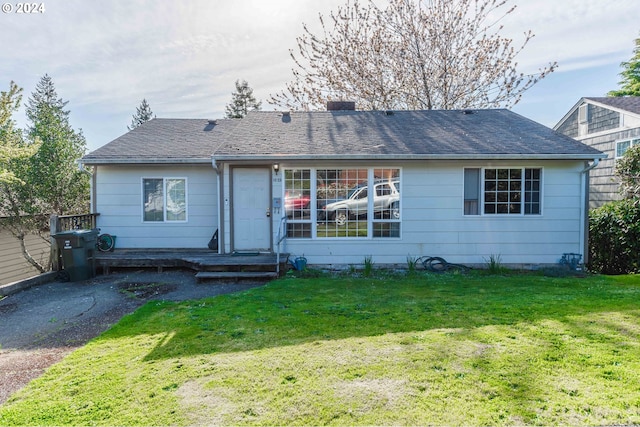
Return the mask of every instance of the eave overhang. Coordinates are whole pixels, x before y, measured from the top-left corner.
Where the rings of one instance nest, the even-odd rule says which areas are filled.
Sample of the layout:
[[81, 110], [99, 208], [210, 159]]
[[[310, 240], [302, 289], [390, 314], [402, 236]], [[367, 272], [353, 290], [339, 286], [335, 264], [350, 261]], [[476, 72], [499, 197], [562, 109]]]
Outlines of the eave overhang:
[[80, 163], [84, 165], [130, 165], [134, 164], [147, 165], [160, 165], [183, 164], [211, 164], [211, 157], [201, 158], [129, 158], [131, 157], [123, 158], [117, 158], [84, 158], [79, 160]]
[[283, 155], [217, 155], [212, 157], [213, 160], [223, 162], [253, 162], [298, 161], [313, 161], [317, 160], [330, 161], [360, 161], [364, 160], [375, 161], [390, 161], [451, 160], [570, 160], [590, 160], [606, 158], [608, 156], [603, 153], [584, 153], [580, 154], [426, 154], [404, 155], [392, 155], [388, 154], [372, 155], [355, 154], [349, 155], [293, 155], [289, 154]]
[[97, 159], [85, 158], [78, 161], [84, 165], [153, 165], [210, 164], [214, 161], [221, 162], [260, 163], [278, 162], [313, 161], [390, 161], [477, 160], [585, 160], [603, 159], [608, 156], [603, 153], [592, 153], [590, 154], [426, 154], [404, 155], [377, 154], [373, 155], [354, 154], [343, 155], [315, 155], [311, 156], [298, 154], [266, 155], [217, 155], [205, 158], [101, 158]]

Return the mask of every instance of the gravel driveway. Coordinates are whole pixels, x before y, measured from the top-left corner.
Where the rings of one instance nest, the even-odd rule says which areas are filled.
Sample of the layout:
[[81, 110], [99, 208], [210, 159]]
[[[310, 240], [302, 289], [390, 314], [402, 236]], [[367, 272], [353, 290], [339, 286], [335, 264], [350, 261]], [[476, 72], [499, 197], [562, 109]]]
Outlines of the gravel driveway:
[[177, 301], [202, 298], [239, 291], [259, 286], [264, 283], [222, 283], [214, 282], [196, 284], [193, 271], [170, 271], [162, 273], [153, 273], [144, 271], [99, 276], [92, 280], [77, 282], [55, 282], [33, 287], [0, 299], [0, 404], [4, 403], [12, 393], [26, 385], [29, 381], [41, 375], [45, 369], [109, 328], [124, 316], [150, 300], [168, 300]]

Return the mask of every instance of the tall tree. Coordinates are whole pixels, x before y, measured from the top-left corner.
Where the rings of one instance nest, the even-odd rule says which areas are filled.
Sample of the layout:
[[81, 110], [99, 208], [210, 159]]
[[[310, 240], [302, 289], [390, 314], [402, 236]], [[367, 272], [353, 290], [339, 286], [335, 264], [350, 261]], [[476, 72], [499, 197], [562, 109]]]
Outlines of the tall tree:
[[640, 96], [640, 38], [635, 38], [635, 47], [633, 51], [633, 56], [630, 61], [620, 63], [623, 70], [619, 75], [623, 78], [619, 83], [621, 89], [610, 91], [607, 96], [617, 97], [624, 96]]
[[11, 233], [19, 242], [25, 259], [42, 272], [46, 269], [31, 256], [25, 243], [26, 234], [40, 234], [46, 241], [46, 237], [39, 233], [43, 229], [38, 218], [33, 215], [32, 207], [37, 204], [32, 196], [31, 187], [29, 183], [30, 158], [38, 148], [38, 144], [25, 140], [22, 130], [16, 128], [15, 122], [12, 117], [15, 112], [20, 107], [22, 90], [12, 80], [8, 91], [0, 92], [0, 213], [1, 221], [0, 226]]
[[127, 126], [129, 130], [133, 130], [144, 123], [156, 117], [153, 113], [146, 99], [143, 99], [139, 107], [137, 107], [136, 112], [132, 117], [131, 126]]
[[235, 85], [236, 90], [232, 94], [232, 102], [226, 106], [226, 118], [241, 118], [247, 115], [249, 111], [256, 111], [261, 109], [261, 101], [256, 100], [253, 94], [253, 91], [245, 80], [242, 81], [236, 80]]
[[371, 0], [348, 0], [346, 5], [331, 13], [328, 21], [320, 14], [321, 34], [313, 34], [305, 24], [303, 35], [297, 38], [298, 53], [290, 52], [294, 63], [293, 78], [284, 91], [270, 95], [269, 103], [288, 108], [310, 110], [323, 108], [328, 99], [344, 99], [355, 101], [360, 109], [451, 109], [501, 107], [509, 107], [517, 103], [524, 92], [557, 67], [555, 62], [538, 70], [536, 74], [526, 75], [517, 71], [515, 59], [533, 37], [531, 31], [525, 32], [522, 44], [514, 48], [511, 39], [500, 36], [500, 20], [513, 12], [515, 6], [500, 12], [509, 0], [389, 0], [387, 8], [380, 8]]
[[86, 140], [81, 130], [75, 131], [69, 121], [69, 111], [64, 109], [68, 102], [58, 98], [52, 78], [45, 74], [28, 100], [26, 107], [27, 117], [30, 123], [28, 133], [32, 139], [38, 139], [41, 144], [36, 154], [32, 157], [30, 183], [33, 187], [33, 193], [38, 199], [40, 213], [64, 215], [86, 212], [88, 208], [89, 193], [88, 188], [88, 176], [79, 170], [77, 162], [86, 152]]
[[[35, 147], [26, 145], [21, 130], [16, 128], [16, 124], [12, 117], [19, 107], [22, 99], [22, 88], [19, 87], [11, 80], [9, 90], [0, 92], [0, 184], [25, 184], [13, 170], [16, 161], [23, 160], [32, 154]], [[0, 204], [0, 214], [2, 207]]]
[[12, 160], [11, 166], [15, 179], [10, 183], [0, 186], [0, 209], [6, 217], [3, 222], [4, 226], [19, 240], [24, 258], [41, 272], [47, 271], [48, 265], [42, 263], [32, 257], [25, 244], [25, 237], [30, 234], [38, 235], [47, 240], [48, 236], [43, 231], [48, 229], [48, 219], [51, 214], [63, 215], [85, 212], [88, 207], [89, 195], [88, 175], [78, 170], [77, 161], [85, 152], [86, 142], [82, 132], [73, 130], [69, 122], [69, 111], [65, 110], [67, 102], [58, 97], [51, 77], [47, 75], [42, 77], [27, 103], [26, 110], [29, 126], [25, 134], [26, 142], [24, 146], [33, 151], [33, 155]]

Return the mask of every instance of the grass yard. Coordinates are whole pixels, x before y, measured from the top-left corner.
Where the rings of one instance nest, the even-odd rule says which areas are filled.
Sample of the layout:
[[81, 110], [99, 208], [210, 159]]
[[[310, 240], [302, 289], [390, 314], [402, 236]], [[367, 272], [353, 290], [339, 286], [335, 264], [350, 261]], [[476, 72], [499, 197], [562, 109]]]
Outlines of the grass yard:
[[434, 274], [413, 274], [363, 278], [345, 277], [285, 278], [242, 293], [183, 303], [151, 302], [120, 321], [116, 326], [57, 364], [0, 407], [0, 425], [245, 425], [561, 425], [640, 424], [640, 276], [555, 278], [534, 275]]

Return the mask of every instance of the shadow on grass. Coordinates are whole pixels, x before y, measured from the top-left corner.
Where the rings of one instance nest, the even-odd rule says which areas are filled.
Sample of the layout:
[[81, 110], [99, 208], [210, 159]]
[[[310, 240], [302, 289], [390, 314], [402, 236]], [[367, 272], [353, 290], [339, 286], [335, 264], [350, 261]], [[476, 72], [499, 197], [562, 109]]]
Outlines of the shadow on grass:
[[529, 275], [505, 276], [417, 274], [411, 277], [398, 275], [379, 278], [285, 278], [245, 292], [201, 300], [176, 303], [166, 302], [150, 302], [122, 320], [97, 341], [146, 334], [166, 337], [145, 356], [149, 360], [216, 353], [229, 353], [321, 341], [435, 329], [456, 328], [468, 329], [491, 325], [509, 325], [546, 319], [562, 321], [571, 316], [613, 311], [620, 312], [636, 310], [640, 294], [640, 279], [628, 276], [621, 277], [553, 278]]

